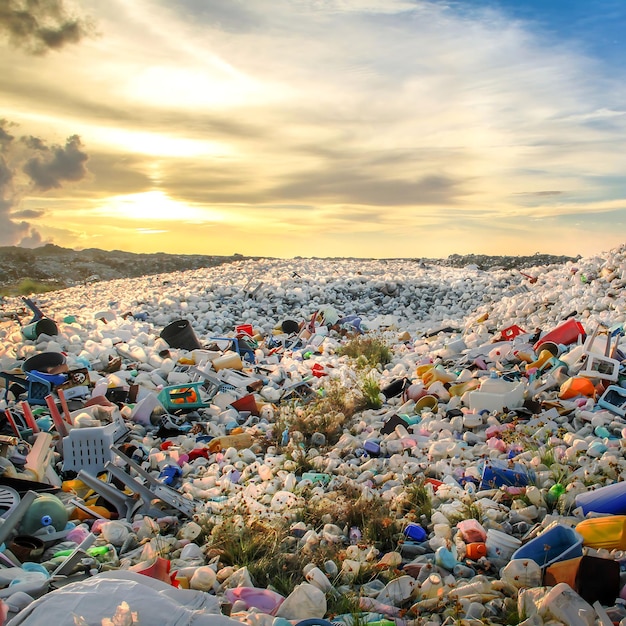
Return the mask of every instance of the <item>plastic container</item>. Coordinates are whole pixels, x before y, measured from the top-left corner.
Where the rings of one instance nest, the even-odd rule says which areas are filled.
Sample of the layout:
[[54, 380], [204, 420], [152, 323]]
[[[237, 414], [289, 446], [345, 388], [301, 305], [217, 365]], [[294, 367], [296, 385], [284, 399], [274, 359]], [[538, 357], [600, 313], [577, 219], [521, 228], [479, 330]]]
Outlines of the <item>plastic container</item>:
[[622, 550], [626, 550], [626, 515], [616, 515], [612, 516], [592, 518], [582, 521], [576, 526], [576, 530], [583, 538], [583, 545], [596, 549], [603, 549], [611, 550], [615, 549]]
[[586, 556], [579, 557], [555, 563], [546, 568], [543, 583], [548, 586], [554, 586], [559, 583], [566, 583], [586, 601], [591, 604], [597, 601], [606, 606], [613, 606], [620, 590], [620, 567], [619, 562], [612, 559]]
[[226, 369], [243, 370], [243, 363], [240, 355], [234, 352], [231, 353], [228, 353], [213, 360], [212, 365], [215, 371]]
[[60, 499], [51, 494], [40, 494], [33, 502], [28, 509], [22, 519], [19, 529], [21, 535], [33, 535], [38, 531], [45, 527], [53, 527], [57, 532], [64, 530], [68, 520], [68, 512]]
[[584, 515], [591, 513], [603, 513], [615, 515], [626, 515], [626, 481], [622, 481], [597, 489], [588, 491], [577, 495], [575, 501], [576, 507], [581, 507]]
[[421, 542], [425, 540], [427, 536], [427, 533], [424, 528], [418, 524], [414, 523], [409, 523], [403, 531], [404, 535], [410, 539], [417, 542]]
[[466, 558], [476, 561], [483, 557], [487, 556], [487, 548], [486, 543], [482, 542], [473, 542], [466, 545]]
[[482, 474], [480, 489], [491, 489], [504, 486], [509, 486], [518, 487], [527, 486], [529, 482], [529, 475], [527, 470], [522, 466], [518, 464], [510, 464], [506, 462], [495, 459], [485, 464]]
[[536, 353], [543, 343], [548, 342], [564, 345], [568, 345], [576, 342], [579, 337], [584, 337], [586, 332], [582, 324], [573, 318], [569, 319], [544, 335], [534, 344], [533, 348]]
[[172, 322], [161, 331], [160, 336], [171, 348], [177, 348], [187, 350], [193, 350], [202, 348], [189, 321], [184, 319], [180, 319]]
[[615, 385], [610, 385], [605, 391], [602, 396], [598, 401], [598, 405], [622, 417], [626, 417], [626, 388]]
[[231, 447], [238, 449], [248, 448], [253, 444], [253, 439], [251, 435], [247, 433], [241, 433], [239, 434], [222, 436], [213, 439], [208, 443], [207, 448], [210, 453], [216, 453]]
[[572, 528], [564, 525], [556, 524], [529, 541], [513, 553], [512, 559], [531, 559], [544, 569], [553, 563], [582, 556], [583, 537]]
[[469, 544], [478, 542], [478, 543], [486, 541], [486, 531], [482, 525], [476, 519], [466, 519], [457, 523], [457, 527], [464, 541]]
[[500, 572], [500, 577], [507, 582], [511, 584], [519, 589], [523, 588], [540, 587], [542, 583], [542, 571], [539, 565], [534, 561], [530, 559], [512, 559]]
[[560, 583], [549, 589], [541, 601], [542, 612], [548, 612], [552, 616], [560, 623], [569, 626], [588, 626], [595, 623], [595, 619], [596, 613], [591, 605], [583, 599], [566, 583]]
[[58, 328], [56, 323], [52, 320], [48, 318], [44, 318], [24, 326], [21, 328], [21, 332], [24, 338], [28, 340], [36, 340], [41, 334], [45, 334], [49, 336], [54, 336], [58, 335]]
[[522, 380], [515, 382], [506, 381], [500, 378], [487, 378], [482, 381], [479, 389], [474, 390], [467, 393], [469, 408], [475, 411], [486, 410], [490, 412], [495, 411], [501, 411], [504, 407], [511, 408], [519, 407], [523, 404], [526, 387], [526, 382]]
[[161, 390], [158, 395], [158, 399], [165, 409], [171, 412], [179, 410], [190, 410], [207, 406], [207, 405], [202, 399], [200, 391], [203, 383], [198, 382], [181, 385], [175, 385], [166, 387]]
[[509, 560], [515, 552], [521, 545], [521, 541], [518, 539], [500, 531], [493, 529], [488, 529], [487, 534], [486, 543], [487, 555], [492, 558], [496, 558], [505, 560]]
[[36, 371], [45, 373], [49, 373], [58, 368], [66, 364], [66, 358], [64, 354], [57, 352], [42, 352], [26, 359], [22, 365], [22, 370], [25, 372]]
[[592, 397], [595, 395], [596, 391], [595, 387], [592, 381], [588, 378], [580, 376], [576, 376], [566, 380], [561, 386], [559, 392], [559, 399], [571, 399], [581, 395], [588, 397]]

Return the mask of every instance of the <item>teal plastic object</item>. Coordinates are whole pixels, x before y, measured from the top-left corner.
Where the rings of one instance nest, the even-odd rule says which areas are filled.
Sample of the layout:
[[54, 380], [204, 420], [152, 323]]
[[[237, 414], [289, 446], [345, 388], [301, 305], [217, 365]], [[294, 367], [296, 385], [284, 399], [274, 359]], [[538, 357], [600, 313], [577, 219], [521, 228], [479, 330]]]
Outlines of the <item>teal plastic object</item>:
[[208, 405], [202, 400], [200, 390], [203, 383], [198, 382], [184, 384], [164, 387], [158, 395], [158, 400], [168, 412], [173, 412], [177, 410], [184, 410], [204, 407]]
[[20, 528], [20, 534], [33, 535], [42, 528], [49, 526], [53, 527], [57, 531], [61, 531], [66, 527], [68, 520], [68, 513], [60, 499], [51, 494], [41, 494], [35, 499], [26, 512], [22, 520]]

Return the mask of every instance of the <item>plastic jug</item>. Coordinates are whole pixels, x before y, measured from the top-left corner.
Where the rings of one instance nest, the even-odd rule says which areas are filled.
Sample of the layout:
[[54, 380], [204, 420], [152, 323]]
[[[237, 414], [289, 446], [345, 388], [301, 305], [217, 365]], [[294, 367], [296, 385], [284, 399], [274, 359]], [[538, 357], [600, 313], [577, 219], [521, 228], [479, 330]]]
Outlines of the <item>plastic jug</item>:
[[583, 538], [583, 545], [597, 549], [603, 548], [609, 550], [626, 550], [626, 515], [612, 515], [614, 516], [600, 517], [587, 519], [581, 522], [576, 526], [576, 530]]

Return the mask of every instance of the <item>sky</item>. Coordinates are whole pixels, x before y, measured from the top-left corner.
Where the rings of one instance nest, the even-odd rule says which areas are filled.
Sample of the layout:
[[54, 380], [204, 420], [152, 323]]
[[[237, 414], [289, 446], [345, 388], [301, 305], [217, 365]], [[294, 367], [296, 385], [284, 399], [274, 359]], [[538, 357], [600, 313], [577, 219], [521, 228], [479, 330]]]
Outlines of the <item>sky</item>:
[[591, 256], [626, 242], [626, 2], [619, 0], [169, 0], [1, 0], [0, 5], [0, 244], [34, 247], [49, 243], [71, 248], [219, 255], [290, 257], [439, 258], [454, 254], [558, 254]]

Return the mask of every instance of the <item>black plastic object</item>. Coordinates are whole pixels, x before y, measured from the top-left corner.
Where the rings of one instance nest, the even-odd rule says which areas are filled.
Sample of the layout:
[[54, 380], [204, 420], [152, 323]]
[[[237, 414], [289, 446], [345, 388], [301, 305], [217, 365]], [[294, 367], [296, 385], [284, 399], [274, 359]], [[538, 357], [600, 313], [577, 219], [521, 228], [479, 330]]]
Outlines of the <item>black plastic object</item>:
[[66, 362], [66, 358], [64, 354], [57, 352], [42, 352], [26, 359], [22, 365], [22, 370], [25, 372], [35, 371], [44, 373], [48, 373], [55, 368], [64, 365]]
[[400, 395], [411, 385], [411, 381], [407, 378], [397, 378], [390, 382], [386, 387], [381, 390], [386, 399], [389, 399]]
[[281, 327], [283, 333], [289, 334], [293, 334], [298, 332], [300, 327], [298, 322], [294, 320], [288, 319], [282, 322]]
[[202, 348], [189, 321], [184, 319], [180, 319], [172, 322], [161, 331], [160, 337], [165, 340], [170, 347], [188, 350], [193, 350]]

